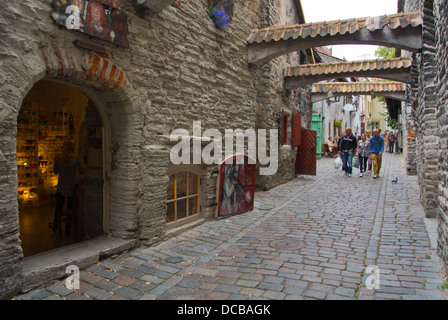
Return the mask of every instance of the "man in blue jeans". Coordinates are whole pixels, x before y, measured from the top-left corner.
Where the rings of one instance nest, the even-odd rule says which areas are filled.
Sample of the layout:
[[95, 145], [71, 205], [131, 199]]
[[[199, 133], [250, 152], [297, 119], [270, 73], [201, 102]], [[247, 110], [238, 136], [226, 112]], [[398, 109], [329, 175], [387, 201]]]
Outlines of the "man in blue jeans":
[[346, 128], [346, 132], [345, 136], [341, 138], [341, 142], [339, 145], [339, 154], [341, 154], [343, 165], [345, 169], [346, 173], [346, 175], [350, 177], [352, 175], [353, 161], [353, 155], [356, 154], [357, 144], [357, 139], [352, 133], [352, 132], [351, 128]]

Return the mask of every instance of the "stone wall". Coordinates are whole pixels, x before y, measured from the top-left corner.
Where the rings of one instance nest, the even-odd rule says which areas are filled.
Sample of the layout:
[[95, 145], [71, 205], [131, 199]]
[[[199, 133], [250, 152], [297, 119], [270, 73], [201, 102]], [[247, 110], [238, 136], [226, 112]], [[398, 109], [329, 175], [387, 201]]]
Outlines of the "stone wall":
[[[150, 244], [163, 240], [166, 228], [166, 188], [168, 180], [169, 152], [172, 146], [166, 139], [174, 129], [187, 129], [192, 133], [193, 121], [201, 121], [202, 129], [215, 128], [224, 133], [225, 129], [279, 128], [279, 113], [284, 109], [290, 111], [302, 109], [303, 114], [310, 114], [309, 91], [305, 88], [289, 92], [283, 91], [283, 72], [288, 65], [298, 62], [297, 53], [278, 58], [260, 67], [249, 67], [247, 61], [247, 38], [252, 30], [261, 26], [297, 23], [293, 1], [234, 1], [232, 22], [228, 31], [217, 29], [207, 15], [206, 0], [183, 1], [181, 9], [170, 7], [156, 14], [137, 8], [133, 1], [120, 1], [120, 5], [128, 17], [130, 49], [125, 49], [86, 35], [57, 26], [51, 18], [52, 0], [0, 2], [0, 27], [4, 35], [0, 44], [2, 56], [0, 79], [0, 240], [0, 297], [9, 296], [21, 288], [22, 253], [19, 235], [17, 196], [17, 167], [15, 153], [15, 136], [17, 132], [17, 116], [22, 101], [34, 83], [42, 79], [58, 81], [75, 86], [84, 92], [97, 107], [105, 127], [106, 143], [110, 152], [105, 156], [109, 196], [109, 234], [124, 239], [135, 239], [140, 243]], [[216, 204], [216, 165], [204, 169], [203, 184], [203, 211], [206, 218], [213, 218]], [[294, 148], [281, 149], [279, 174], [258, 182], [264, 188], [269, 188], [294, 177]], [[73, 45], [76, 39], [104, 48], [105, 54], [98, 54]]]
[[[406, 51], [402, 51], [402, 56], [407, 57], [411, 57], [413, 61], [411, 68], [412, 84], [407, 85], [406, 94], [406, 100], [402, 112], [403, 118], [403, 122], [402, 126], [405, 128], [404, 137], [404, 150], [407, 174], [416, 175], [418, 171], [417, 169], [418, 165], [417, 146], [417, 137], [415, 116], [418, 100], [417, 102], [419, 87], [419, 62], [418, 64], [419, 55], [410, 53]], [[420, 0], [415, 1], [413, 0], [405, 1], [403, 7], [404, 12], [421, 11]]]
[[[267, 129], [279, 128], [279, 145], [281, 145], [281, 120], [282, 110], [288, 117], [288, 124], [293, 112], [302, 113], [302, 127], [310, 129], [311, 127], [312, 106], [311, 101], [311, 87], [305, 87], [288, 91], [284, 91], [284, 75], [287, 67], [300, 64], [300, 53], [292, 53], [287, 55], [281, 56], [265, 63], [260, 66], [251, 68], [256, 81], [254, 86], [257, 90], [257, 107], [256, 118], [257, 129]], [[265, 0], [261, 0], [261, 23], [259, 28], [264, 28], [272, 26], [297, 24], [299, 23], [293, 1]], [[265, 190], [286, 182], [295, 177], [294, 167], [297, 149], [290, 145], [290, 134], [288, 134], [288, 140], [287, 144], [279, 149], [279, 161], [277, 174], [273, 176], [257, 176], [256, 184], [260, 188]]]
[[415, 125], [413, 107], [413, 96], [409, 93], [414, 89], [412, 85], [407, 85], [407, 90], [406, 101], [402, 103], [402, 122], [401, 126], [404, 128], [403, 143], [403, 151], [405, 158], [406, 170], [409, 175], [417, 175], [416, 151], [417, 145], [416, 140]]
[[[433, 1], [429, 0], [424, 2], [408, 1], [405, 7], [405, 11], [421, 11], [423, 16], [423, 52], [419, 54], [413, 54], [413, 77], [414, 81], [408, 92], [409, 97], [409, 101], [412, 106], [412, 110], [410, 118], [415, 120], [414, 122], [416, 138], [415, 149], [416, 154], [415, 161], [410, 157], [407, 163], [411, 165], [416, 164], [416, 171], [412, 167], [407, 170], [411, 173], [415, 171], [418, 175], [421, 189], [421, 199], [427, 217], [436, 217], [437, 209], [437, 175], [438, 163], [437, 159], [438, 155], [437, 117], [436, 85], [435, 81], [436, 75], [435, 46], [435, 40], [434, 38], [435, 30], [433, 10]], [[414, 139], [413, 134], [408, 132], [408, 138]], [[412, 125], [408, 123], [408, 130], [413, 131]], [[408, 152], [412, 152], [415, 150], [408, 145]]]
[[427, 217], [438, 217], [438, 252], [448, 267], [448, 193], [447, 182], [448, 174], [447, 149], [448, 145], [447, 140], [448, 134], [447, 98], [448, 80], [446, 75], [448, 54], [448, 31], [447, 22], [448, 4], [441, 0], [407, 0], [405, 4], [405, 11], [420, 10], [424, 18], [423, 37], [424, 47], [422, 53], [412, 55], [414, 61], [413, 72], [414, 83], [409, 87], [405, 113], [407, 117], [408, 131], [408, 136], [413, 134], [411, 124], [415, 124], [416, 144], [415, 161], [421, 189], [422, 201]]
[[448, 4], [443, 0], [436, 0], [434, 4], [436, 20], [436, 39], [437, 43], [436, 60], [438, 62], [437, 71], [437, 102], [438, 108], [437, 112], [439, 145], [438, 154], [438, 247], [438, 252], [448, 267], [448, 102], [448, 80], [447, 76], [448, 64]]
[[425, 211], [426, 217], [436, 217], [437, 209], [437, 180], [438, 158], [437, 113], [436, 82], [435, 39], [434, 38], [435, 30], [433, 10], [433, 1], [425, 1], [423, 9], [424, 22], [423, 31], [423, 52], [420, 58], [420, 78], [419, 85], [420, 89], [418, 106], [416, 115], [419, 120], [417, 123], [418, 129], [419, 151], [421, 162], [421, 169], [419, 173], [421, 184], [421, 198]]

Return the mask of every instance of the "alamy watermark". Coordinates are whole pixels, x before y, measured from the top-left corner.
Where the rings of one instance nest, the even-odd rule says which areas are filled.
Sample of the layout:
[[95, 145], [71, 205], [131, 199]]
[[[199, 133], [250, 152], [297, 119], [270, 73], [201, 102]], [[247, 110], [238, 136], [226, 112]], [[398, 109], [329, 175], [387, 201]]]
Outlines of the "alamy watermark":
[[66, 288], [70, 290], [79, 290], [80, 288], [80, 271], [78, 267], [74, 265], [71, 265], [66, 268], [66, 273], [71, 275], [66, 279], [65, 284]]
[[[278, 169], [278, 130], [274, 129], [269, 130], [269, 150], [267, 147], [267, 129], [258, 129], [257, 132], [253, 129], [248, 129], [244, 131], [240, 129], [226, 129], [224, 135], [224, 140], [222, 133], [216, 129], [208, 129], [202, 132], [202, 126], [200, 121], [193, 121], [193, 136], [191, 137], [189, 131], [185, 129], [177, 129], [172, 132], [170, 136], [170, 141], [181, 141], [172, 148], [170, 155], [171, 162], [176, 165], [183, 164], [207, 164], [205, 165], [220, 164], [223, 162], [223, 150], [225, 151], [225, 163], [229, 164], [233, 163], [233, 155], [247, 155], [249, 159], [249, 164], [256, 164], [257, 160], [260, 165], [259, 175], [274, 175]], [[209, 144], [202, 148], [202, 142], [209, 142]], [[234, 147], [234, 142], [236, 138], [236, 150]], [[225, 149], [222, 148], [225, 141]], [[245, 142], [247, 139], [247, 149]]]
[[66, 20], [65, 25], [66, 23], [66, 28], [70, 30], [79, 30], [81, 26], [81, 22], [80, 11], [79, 7], [76, 5], [69, 5], [66, 9], [66, 14], [70, 14], [69, 15]]
[[365, 281], [365, 287], [370, 290], [376, 289], [375, 290], [381, 289], [380, 288], [380, 270], [378, 266], [375, 265], [371, 265], [365, 268], [365, 274], [369, 274]]

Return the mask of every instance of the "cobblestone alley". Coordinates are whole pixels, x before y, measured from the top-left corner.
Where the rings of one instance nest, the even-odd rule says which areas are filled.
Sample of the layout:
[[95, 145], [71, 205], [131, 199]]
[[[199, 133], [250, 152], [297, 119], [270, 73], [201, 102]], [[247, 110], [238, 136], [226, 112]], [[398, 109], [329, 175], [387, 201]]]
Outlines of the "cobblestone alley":
[[[345, 177], [341, 170], [335, 171], [332, 159], [319, 159], [317, 177], [299, 177], [270, 191], [257, 193], [256, 210], [245, 214], [203, 224], [154, 247], [140, 248], [89, 267], [81, 272], [81, 288], [75, 292], [64, 287], [65, 279], [52, 286], [35, 290], [14, 299], [163, 299], [216, 299], [220, 300], [257, 299], [448, 299], [442, 290], [444, 276], [430, 238], [419, 197], [418, 178], [406, 175], [402, 156], [385, 154], [380, 179], [373, 180], [370, 174], [364, 177]], [[380, 289], [370, 290], [365, 287], [365, 267], [375, 264], [380, 270]], [[398, 184], [390, 182], [398, 177]]]

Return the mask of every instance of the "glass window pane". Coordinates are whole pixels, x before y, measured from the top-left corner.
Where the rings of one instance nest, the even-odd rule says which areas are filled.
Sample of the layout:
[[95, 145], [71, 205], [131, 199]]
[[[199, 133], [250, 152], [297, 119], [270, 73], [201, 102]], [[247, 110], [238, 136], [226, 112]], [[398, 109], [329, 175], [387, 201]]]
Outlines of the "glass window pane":
[[172, 203], [167, 203], [167, 223], [172, 222], [176, 220], [175, 215], [175, 202], [170, 202]]
[[192, 216], [193, 215], [198, 214], [198, 198], [197, 196], [188, 199], [188, 216]]
[[187, 199], [185, 199], [177, 201], [177, 218], [178, 220], [186, 217], [187, 215], [187, 207], [186, 209], [187, 203]]
[[189, 195], [193, 195], [198, 193], [198, 176], [192, 173], [189, 173], [189, 191]]
[[187, 173], [185, 172], [180, 172], [182, 173], [177, 173], [177, 184], [176, 186], [177, 190], [177, 194], [176, 198], [179, 198], [184, 197], [188, 194], [186, 194], [187, 190]]
[[171, 175], [169, 178], [169, 183], [167, 189], [167, 199], [170, 200], [174, 199], [175, 195], [175, 187], [174, 189], [175, 183], [175, 175]]

